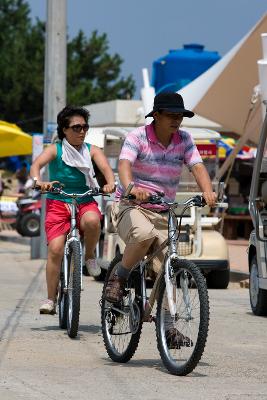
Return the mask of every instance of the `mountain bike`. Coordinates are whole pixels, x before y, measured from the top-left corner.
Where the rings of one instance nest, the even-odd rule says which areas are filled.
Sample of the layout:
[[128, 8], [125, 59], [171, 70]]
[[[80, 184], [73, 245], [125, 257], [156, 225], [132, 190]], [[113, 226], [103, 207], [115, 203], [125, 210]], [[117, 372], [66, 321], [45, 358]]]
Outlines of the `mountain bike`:
[[[124, 293], [123, 300], [116, 304], [108, 302], [105, 298], [105, 291], [110, 274], [113, 274], [122, 258], [119, 254], [110, 264], [103, 289], [101, 301], [101, 321], [103, 338], [106, 350], [110, 358], [115, 362], [124, 363], [130, 361], [138, 346], [143, 322], [155, 322], [156, 330], [157, 346], [163, 363], [170, 373], [176, 375], [186, 375], [193, 371], [200, 360], [205, 348], [209, 326], [209, 300], [206, 281], [200, 269], [192, 262], [180, 257], [177, 250], [181, 233], [181, 222], [185, 211], [191, 207], [204, 207], [203, 197], [199, 196], [192, 197], [184, 202], [168, 202], [163, 200], [163, 194], [157, 194], [150, 197], [148, 202], [154, 204], [163, 204], [168, 212], [168, 238], [152, 254], [148, 255], [132, 269]], [[148, 298], [146, 282], [146, 272], [154, 257], [166, 247], [167, 251], [161, 270], [158, 274]], [[177, 335], [176, 344], [170, 343], [166, 333], [170, 328], [174, 328]], [[180, 223], [176, 215], [175, 208], [183, 206], [180, 216]], [[151, 315], [155, 301], [157, 300], [156, 316]], [[130, 194], [127, 199], [134, 199]]]
[[75, 338], [77, 336], [79, 327], [80, 303], [81, 292], [83, 289], [82, 283], [83, 253], [83, 244], [80, 236], [76, 218], [77, 210], [77, 198], [82, 198], [86, 196], [96, 197], [94, 196], [104, 195], [101, 189], [95, 188], [91, 188], [87, 191], [79, 194], [75, 193], [66, 193], [63, 189], [62, 185], [57, 186], [59, 187], [53, 186], [49, 191], [72, 199], [71, 203], [67, 203], [70, 209], [70, 214], [71, 226], [64, 245], [64, 253], [61, 265], [57, 302], [58, 306], [59, 326], [63, 329], [67, 329], [68, 336], [71, 338]]

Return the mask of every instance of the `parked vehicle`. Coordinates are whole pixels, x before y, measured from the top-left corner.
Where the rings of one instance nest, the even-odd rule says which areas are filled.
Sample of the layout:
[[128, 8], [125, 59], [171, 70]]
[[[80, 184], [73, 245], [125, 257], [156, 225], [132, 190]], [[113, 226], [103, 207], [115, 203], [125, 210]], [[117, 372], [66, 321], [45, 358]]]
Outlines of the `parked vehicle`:
[[33, 237], [40, 235], [40, 229], [41, 207], [41, 199], [39, 194], [37, 197], [27, 197], [19, 198], [17, 202], [18, 211], [16, 218], [16, 228], [17, 232], [23, 236]]
[[259, 143], [257, 149], [257, 153], [254, 165], [249, 201], [249, 208], [254, 227], [254, 229], [251, 233], [249, 241], [248, 258], [249, 263], [250, 285], [250, 300], [251, 308], [254, 314], [259, 316], [263, 315], [267, 315], [267, 114], [266, 114], [260, 137]]
[[[181, 236], [179, 247], [179, 255], [192, 261], [200, 267], [207, 279], [208, 287], [213, 288], [224, 289], [228, 287], [230, 276], [228, 249], [227, 244], [224, 238], [218, 231], [218, 226], [221, 221], [218, 210], [211, 214], [211, 210], [207, 206], [202, 209], [192, 208], [187, 216], [183, 218], [182, 227], [183, 234]], [[101, 199], [100, 207], [104, 217], [102, 231], [99, 243], [97, 249], [97, 258], [102, 270], [102, 275], [97, 279], [103, 279], [109, 265], [116, 255], [123, 254], [125, 245], [116, 232], [111, 219], [111, 212], [112, 200]], [[212, 130], [195, 128], [183, 128], [192, 134], [211, 177], [215, 190], [218, 190], [219, 184], [215, 179], [216, 173], [219, 166], [218, 149], [218, 142], [221, 138], [220, 134]], [[128, 132], [135, 128], [127, 128], [113, 127], [103, 129], [102, 134], [102, 141], [98, 140], [103, 148], [105, 154], [109, 160], [117, 177], [118, 157], [123, 141]], [[176, 196], [176, 200], [180, 202], [200, 192], [193, 176], [185, 166], [182, 174], [179, 189]], [[89, 140], [93, 140], [94, 135], [91, 133]]]
[[1, 195], [0, 198], [0, 229], [1, 231], [1, 227], [5, 226], [15, 228], [16, 224], [16, 219], [18, 208], [16, 203], [18, 198], [16, 196], [6, 195]]

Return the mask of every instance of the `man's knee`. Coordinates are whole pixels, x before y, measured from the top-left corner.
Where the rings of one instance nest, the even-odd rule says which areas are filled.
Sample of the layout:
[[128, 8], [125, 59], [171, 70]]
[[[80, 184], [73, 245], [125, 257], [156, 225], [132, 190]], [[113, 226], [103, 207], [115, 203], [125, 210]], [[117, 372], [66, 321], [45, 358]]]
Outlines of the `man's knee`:
[[152, 237], [147, 239], [146, 239], [140, 242], [138, 242], [139, 247], [146, 248], [150, 248], [156, 239], [156, 237]]

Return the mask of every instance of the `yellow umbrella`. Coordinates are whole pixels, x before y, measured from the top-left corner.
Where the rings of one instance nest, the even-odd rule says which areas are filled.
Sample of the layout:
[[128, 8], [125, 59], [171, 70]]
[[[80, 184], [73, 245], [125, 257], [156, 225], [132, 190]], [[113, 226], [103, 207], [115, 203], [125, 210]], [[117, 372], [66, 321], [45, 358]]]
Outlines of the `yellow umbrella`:
[[28, 155], [32, 154], [32, 137], [21, 130], [17, 125], [5, 122], [6, 121], [0, 121], [0, 157], [5, 157], [21, 155]]

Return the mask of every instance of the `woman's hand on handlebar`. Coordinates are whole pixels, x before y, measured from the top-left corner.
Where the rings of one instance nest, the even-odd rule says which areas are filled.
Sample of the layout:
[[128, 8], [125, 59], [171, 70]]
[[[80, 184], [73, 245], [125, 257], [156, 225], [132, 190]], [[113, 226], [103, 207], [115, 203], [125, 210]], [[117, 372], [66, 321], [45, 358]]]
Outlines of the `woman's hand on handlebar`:
[[106, 183], [108, 184], [104, 185], [102, 189], [103, 193], [113, 193], [115, 191], [116, 187], [115, 183]]
[[58, 181], [53, 181], [49, 182], [43, 181], [35, 181], [35, 183], [34, 188], [38, 189], [42, 192], [51, 191], [51, 190], [55, 184], [60, 184], [60, 182]]
[[203, 192], [203, 196], [208, 206], [213, 207], [215, 206], [217, 199], [217, 194], [214, 192]]

